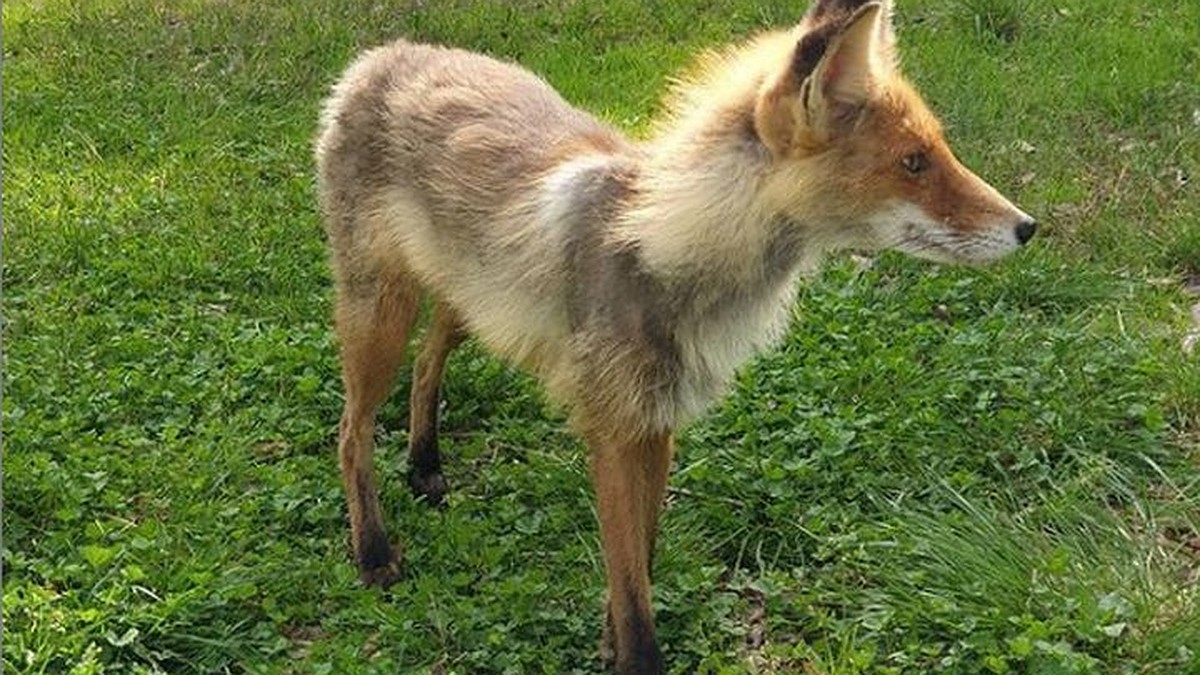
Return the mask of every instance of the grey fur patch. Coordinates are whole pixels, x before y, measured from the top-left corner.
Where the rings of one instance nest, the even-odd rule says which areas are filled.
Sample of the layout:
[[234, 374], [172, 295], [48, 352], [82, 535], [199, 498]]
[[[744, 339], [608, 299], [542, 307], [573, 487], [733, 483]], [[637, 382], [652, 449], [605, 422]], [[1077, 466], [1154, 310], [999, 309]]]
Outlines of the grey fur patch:
[[783, 217], [778, 217], [770, 224], [772, 234], [764, 251], [763, 262], [764, 282], [772, 286], [792, 277], [804, 256], [806, 249], [805, 227], [801, 224]]
[[[634, 171], [630, 166], [617, 165], [596, 168], [579, 180], [572, 213], [566, 218], [567, 240], [566, 244], [569, 320], [582, 377], [595, 386], [580, 382], [579, 396], [591, 399], [585, 407], [611, 412], [628, 407], [629, 401], [611, 401], [595, 397], [630, 390], [642, 393], [642, 414], [651, 418], [661, 418], [661, 400], [673, 394], [681, 369], [679, 354], [671, 329], [677, 309], [663, 285], [643, 268], [637, 247], [615, 243], [605, 237], [612, 223], [633, 194]], [[615, 377], [612, 387], [600, 384]]]

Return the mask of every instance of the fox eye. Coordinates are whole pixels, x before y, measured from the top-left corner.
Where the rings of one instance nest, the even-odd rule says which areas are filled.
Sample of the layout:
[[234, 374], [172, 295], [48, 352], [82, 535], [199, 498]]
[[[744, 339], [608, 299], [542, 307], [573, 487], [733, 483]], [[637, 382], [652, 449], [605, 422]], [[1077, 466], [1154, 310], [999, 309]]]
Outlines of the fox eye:
[[927, 155], [923, 152], [917, 152], [905, 156], [902, 160], [902, 164], [904, 168], [909, 174], [915, 175], [925, 172], [930, 166], [930, 161]]

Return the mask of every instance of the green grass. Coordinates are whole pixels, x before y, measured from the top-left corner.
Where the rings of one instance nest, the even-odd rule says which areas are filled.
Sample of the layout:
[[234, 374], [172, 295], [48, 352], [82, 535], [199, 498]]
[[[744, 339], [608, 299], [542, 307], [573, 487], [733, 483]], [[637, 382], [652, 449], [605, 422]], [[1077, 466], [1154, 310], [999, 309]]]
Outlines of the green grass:
[[[444, 392], [449, 508], [433, 512], [412, 501], [404, 484], [404, 395], [383, 411], [378, 466], [389, 524], [406, 540], [409, 576], [386, 594], [359, 588], [350, 560], [334, 448], [340, 398], [322, 234], [314, 203], [310, 144], [320, 98], [355, 51], [401, 33], [514, 58], [543, 74], [573, 101], [636, 133], [652, 118], [666, 79], [700, 49], [799, 18], [795, 1], [442, 3], [284, 2], [248, 3], [20, 0], [4, 3], [4, 523], [4, 673], [425, 673], [597, 673], [603, 580], [584, 452], [531, 381], [469, 345], [452, 357]], [[656, 568], [656, 602], [663, 644], [675, 673], [1200, 673], [1200, 358], [1179, 349], [1191, 325], [1186, 281], [1200, 276], [1200, 42], [1200, 4], [995, 0], [907, 0], [897, 9], [905, 68], [943, 116], [957, 153], [1046, 225], [1030, 249], [988, 270], [942, 269], [889, 254], [864, 268], [842, 258], [801, 291], [795, 326], [782, 346], [748, 366], [731, 396], [682, 435]]]

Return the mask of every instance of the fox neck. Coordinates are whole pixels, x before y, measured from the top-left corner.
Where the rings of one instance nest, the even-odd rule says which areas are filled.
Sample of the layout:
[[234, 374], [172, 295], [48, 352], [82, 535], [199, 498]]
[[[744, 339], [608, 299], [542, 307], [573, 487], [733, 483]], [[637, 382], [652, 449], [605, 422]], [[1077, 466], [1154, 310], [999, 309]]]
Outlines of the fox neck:
[[643, 271], [655, 279], [667, 317], [683, 369], [675, 389], [675, 421], [692, 419], [724, 391], [740, 364], [779, 339], [788, 324], [801, 271], [816, 268], [823, 248], [813, 229], [774, 214], [760, 198], [771, 160], [763, 146], [743, 127], [721, 136], [709, 130], [691, 137], [683, 133], [661, 137], [648, 147], [635, 181], [634, 200], [617, 222], [616, 237], [636, 251]]
[[[801, 223], [777, 213], [763, 196], [770, 184], [771, 159], [767, 148], [756, 138], [748, 115], [744, 124], [719, 123], [735, 113], [717, 110], [710, 115], [716, 120], [683, 120], [648, 145], [634, 192], [637, 196], [621, 219], [617, 236], [638, 249], [645, 269], [668, 286], [683, 285], [701, 289], [715, 285], [735, 288], [742, 295], [816, 269], [825, 253], [841, 247], [834, 230], [817, 220]], [[793, 203], [804, 200], [805, 186], [798, 185]]]

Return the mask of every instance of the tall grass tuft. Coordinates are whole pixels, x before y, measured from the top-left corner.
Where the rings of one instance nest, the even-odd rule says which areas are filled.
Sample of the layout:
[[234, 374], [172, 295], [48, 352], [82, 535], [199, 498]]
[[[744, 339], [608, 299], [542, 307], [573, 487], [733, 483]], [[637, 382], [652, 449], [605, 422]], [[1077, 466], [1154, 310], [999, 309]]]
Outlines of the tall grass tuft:
[[1120, 668], [1151, 664], [1149, 672], [1194, 672], [1200, 665], [1200, 586], [1196, 586], [1194, 553], [1189, 543], [1174, 536], [1179, 532], [1195, 531], [1196, 493], [1187, 495], [1165, 485], [1156, 490], [1170, 497], [1154, 502], [1127, 477], [1113, 471], [1106, 500], [1094, 499], [1078, 490], [1062, 489], [1037, 506], [1018, 508], [1014, 499], [969, 499], [947, 487], [957, 508], [952, 514], [913, 510], [898, 518], [899, 560], [889, 567], [906, 571], [897, 575], [885, 575], [881, 583], [887, 604], [921, 635], [958, 638], [946, 658], [960, 663], [981, 665], [991, 672], [1124, 672]]

